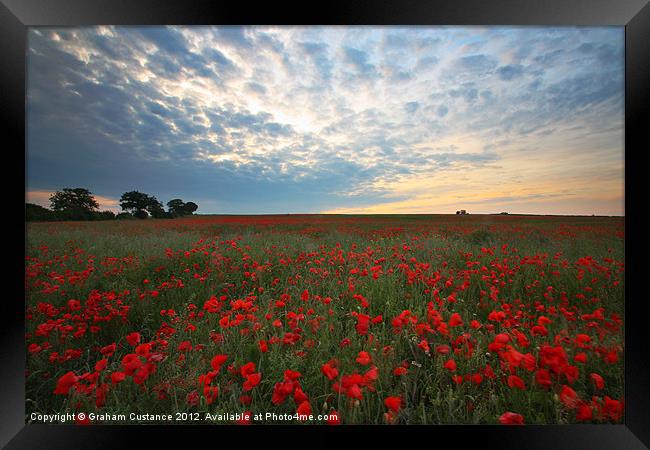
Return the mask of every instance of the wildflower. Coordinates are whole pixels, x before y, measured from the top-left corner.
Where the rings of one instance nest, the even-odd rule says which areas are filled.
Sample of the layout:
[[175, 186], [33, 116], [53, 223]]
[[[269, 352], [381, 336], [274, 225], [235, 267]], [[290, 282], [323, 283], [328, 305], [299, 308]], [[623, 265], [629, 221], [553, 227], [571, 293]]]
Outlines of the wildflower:
[[67, 395], [72, 387], [78, 382], [79, 378], [74, 372], [70, 371], [59, 378], [55, 389], [53, 394], [58, 394]]
[[509, 412], [504, 412], [499, 418], [499, 423], [506, 425], [524, 425], [524, 420], [523, 416], [517, 413]]

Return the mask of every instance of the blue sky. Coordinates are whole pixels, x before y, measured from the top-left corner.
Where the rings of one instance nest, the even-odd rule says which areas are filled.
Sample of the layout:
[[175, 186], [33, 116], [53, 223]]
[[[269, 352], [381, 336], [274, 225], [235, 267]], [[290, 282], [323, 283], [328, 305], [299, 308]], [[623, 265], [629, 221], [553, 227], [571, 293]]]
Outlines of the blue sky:
[[165, 203], [174, 197], [198, 203], [200, 213], [452, 213], [461, 208], [476, 213], [509, 212], [553, 214], [623, 214], [624, 182], [624, 31], [622, 27], [574, 28], [489, 27], [131, 27], [31, 28], [28, 35], [27, 138], [27, 200], [46, 205], [51, 192], [64, 187], [86, 187], [96, 194], [103, 208], [117, 210], [121, 193], [136, 189], [153, 195]]

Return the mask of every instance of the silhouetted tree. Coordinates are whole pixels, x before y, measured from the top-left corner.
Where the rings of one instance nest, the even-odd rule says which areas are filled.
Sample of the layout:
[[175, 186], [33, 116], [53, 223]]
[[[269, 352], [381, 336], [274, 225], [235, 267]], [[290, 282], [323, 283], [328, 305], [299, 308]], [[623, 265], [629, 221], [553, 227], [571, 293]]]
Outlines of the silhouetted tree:
[[181, 216], [184, 214], [184, 210], [185, 204], [182, 199], [173, 199], [166, 203], [168, 204], [167, 205], [169, 210], [169, 212], [172, 217], [176, 217]]
[[122, 210], [131, 212], [134, 216], [139, 211], [145, 212], [149, 202], [149, 195], [136, 191], [131, 191], [123, 193], [120, 199], [120, 206]]
[[31, 203], [25, 203], [25, 221], [48, 221], [57, 220], [54, 212], [40, 205], [35, 204]]
[[198, 205], [193, 202], [189, 202], [185, 203], [180, 199], [171, 199], [167, 204], [169, 210], [169, 214], [173, 217], [178, 217], [188, 215], [192, 215], [192, 213], [198, 209]]
[[99, 205], [90, 191], [84, 188], [65, 188], [60, 191], [55, 192], [50, 198], [51, 206], [52, 210], [56, 212], [58, 217], [64, 220], [92, 220], [94, 211], [98, 209]]
[[150, 202], [146, 209], [150, 215], [154, 218], [165, 218], [169, 216], [165, 211], [161, 202], [154, 197], [150, 197]]
[[196, 203], [192, 202], [188, 202], [184, 204], [184, 209], [187, 215], [191, 215], [198, 209], [198, 205]]
[[116, 217], [115, 213], [109, 210], [105, 210], [105, 211], [98, 212], [94, 212], [93, 215], [93, 219], [96, 220], [112, 220]]
[[147, 218], [149, 214], [159, 214], [159, 211], [162, 210], [162, 204], [154, 197], [138, 191], [130, 191], [122, 194], [120, 201], [120, 205], [122, 210], [130, 212], [134, 217], [141, 218]]
[[169, 215], [172, 217], [191, 216], [193, 212], [199, 209], [199, 205], [193, 202], [188, 202], [186, 203], [178, 197], [167, 202], [167, 206], [169, 209]]

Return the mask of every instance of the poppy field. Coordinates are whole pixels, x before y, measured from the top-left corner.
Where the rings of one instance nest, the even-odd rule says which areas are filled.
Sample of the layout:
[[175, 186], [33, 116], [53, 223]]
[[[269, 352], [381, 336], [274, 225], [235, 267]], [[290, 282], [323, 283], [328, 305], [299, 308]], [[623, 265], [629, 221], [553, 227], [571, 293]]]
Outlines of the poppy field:
[[381, 215], [375, 216], [281, 215], [273, 216], [194, 216], [185, 218], [135, 221], [28, 223], [25, 268], [26, 312], [26, 422], [35, 421], [33, 414], [86, 413], [77, 423], [158, 423], [161, 415], [175, 415], [174, 423], [255, 424], [526, 424], [621, 423], [624, 418], [624, 219], [620, 217], [578, 217], [494, 215]]

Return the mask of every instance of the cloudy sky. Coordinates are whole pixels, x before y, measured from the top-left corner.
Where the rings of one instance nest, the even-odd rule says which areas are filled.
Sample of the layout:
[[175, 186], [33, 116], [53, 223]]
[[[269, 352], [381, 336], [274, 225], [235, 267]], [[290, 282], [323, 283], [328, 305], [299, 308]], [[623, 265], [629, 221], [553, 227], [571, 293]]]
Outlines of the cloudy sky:
[[27, 138], [27, 200], [47, 206], [50, 192], [66, 187], [85, 187], [95, 193], [103, 209], [119, 210], [118, 199], [124, 191], [138, 190], [154, 195], [164, 203], [175, 197], [198, 203], [200, 213], [452, 213], [461, 208], [473, 213], [623, 214], [624, 184], [624, 31], [622, 27], [585, 28], [477, 27], [94, 27], [90, 28], [31, 28], [28, 35]]

